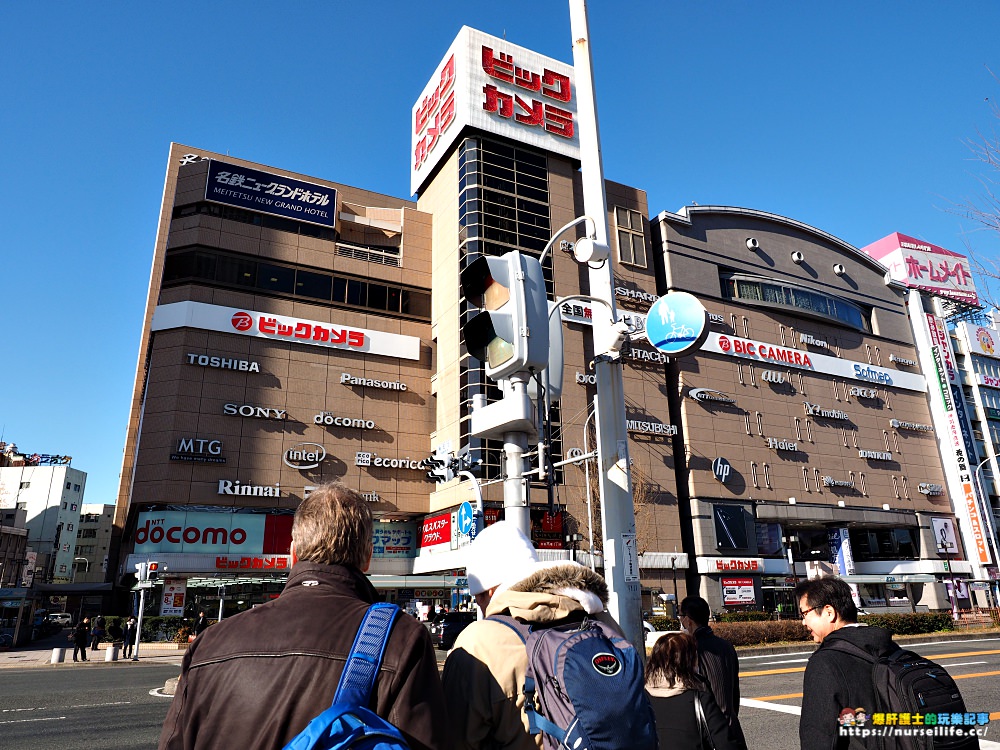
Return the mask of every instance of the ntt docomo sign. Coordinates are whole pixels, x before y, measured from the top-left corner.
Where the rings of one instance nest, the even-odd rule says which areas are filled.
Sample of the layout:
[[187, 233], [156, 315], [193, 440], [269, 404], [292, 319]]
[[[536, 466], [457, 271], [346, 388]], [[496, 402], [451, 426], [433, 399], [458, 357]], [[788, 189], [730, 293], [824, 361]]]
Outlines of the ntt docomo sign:
[[204, 513], [192, 512], [165, 511], [163, 512], [140, 513], [135, 534], [135, 552], [218, 553], [262, 553], [264, 544], [266, 516], [261, 514]]

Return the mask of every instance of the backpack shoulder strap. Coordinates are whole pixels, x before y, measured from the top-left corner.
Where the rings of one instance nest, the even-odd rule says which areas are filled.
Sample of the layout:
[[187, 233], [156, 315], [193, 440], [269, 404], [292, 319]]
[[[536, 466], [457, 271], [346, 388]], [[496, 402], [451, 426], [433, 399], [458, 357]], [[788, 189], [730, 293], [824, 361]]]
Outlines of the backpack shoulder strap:
[[861, 648], [854, 644], [844, 640], [839, 639], [835, 639], [826, 647], [830, 649], [847, 653], [873, 664], [877, 663], [878, 659], [869, 652]]
[[526, 644], [526, 633], [530, 631], [530, 626], [521, 623], [511, 616], [506, 614], [494, 614], [489, 616], [485, 619], [502, 624], [514, 631], [522, 642]]
[[380, 668], [387, 642], [399, 611], [396, 605], [388, 603], [376, 603], [369, 607], [360, 626], [348, 657], [333, 700], [333, 705], [344, 703], [359, 707], [367, 705], [376, 676]]

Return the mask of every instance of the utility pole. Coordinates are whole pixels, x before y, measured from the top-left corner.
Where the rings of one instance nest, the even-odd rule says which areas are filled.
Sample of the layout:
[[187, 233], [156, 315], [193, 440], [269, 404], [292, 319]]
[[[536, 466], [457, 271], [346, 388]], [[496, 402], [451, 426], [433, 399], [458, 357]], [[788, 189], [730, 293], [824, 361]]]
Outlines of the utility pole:
[[[601, 499], [605, 577], [609, 585], [609, 609], [631, 642], [644, 651], [644, 641], [641, 617], [641, 595], [636, 538], [635, 514], [632, 496], [622, 368], [620, 359], [596, 356], [594, 365], [597, 391], [596, 412], [599, 495]], [[575, 79], [578, 101], [578, 126], [581, 148], [581, 165], [584, 212], [594, 220], [594, 244], [605, 246], [609, 244], [607, 209], [594, 84], [588, 19], [585, 0], [569, 0]], [[611, 311], [610, 319], [595, 315], [592, 328], [596, 355], [604, 351], [601, 344], [613, 340], [617, 312], [614, 299], [612, 262], [609, 258], [596, 266], [588, 262], [590, 296], [606, 302]]]

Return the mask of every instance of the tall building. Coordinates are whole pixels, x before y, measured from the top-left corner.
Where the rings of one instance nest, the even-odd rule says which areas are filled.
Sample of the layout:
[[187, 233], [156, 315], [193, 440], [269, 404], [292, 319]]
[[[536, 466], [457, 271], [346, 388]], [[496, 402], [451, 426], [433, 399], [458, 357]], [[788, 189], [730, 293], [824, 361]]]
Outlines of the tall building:
[[[503, 442], [473, 431], [473, 411], [503, 394], [462, 344], [462, 327], [477, 311], [461, 294], [461, 274], [475, 258], [517, 251], [542, 259], [547, 291], [563, 324], [562, 360], [550, 359], [551, 433], [532, 437], [525, 468], [532, 537], [542, 556], [602, 566], [601, 510], [590, 452], [595, 446], [592, 322], [609, 311], [589, 298], [589, 273], [570, 252], [585, 232], [572, 66], [464, 26], [411, 109], [411, 202], [309, 175], [176, 144], [171, 146], [140, 346], [112, 544], [113, 581], [128, 587], [137, 563], [156, 559], [166, 570], [169, 603], [160, 613], [190, 613], [217, 600], [222, 585], [231, 608], [252, 606], [275, 596], [288, 574], [291, 515], [313, 486], [336, 478], [366, 495], [377, 520], [370, 577], [387, 599], [409, 606], [458, 602], [466, 595], [461, 548], [470, 542], [466, 502], [473, 498], [469, 481], [430, 482], [423, 458], [466, 449], [479, 462], [487, 524], [503, 514]], [[631, 332], [622, 356], [636, 520], [636, 579], [648, 608], [656, 600], [699, 590], [716, 607], [788, 607], [795, 578], [838, 566], [867, 607], [945, 607], [944, 567], [969, 572], [961, 550], [942, 557], [935, 551], [934, 525], [955, 522], [947, 492], [923, 491], [946, 483], [901, 284], [885, 284], [886, 267], [835, 237], [791, 219], [748, 209], [694, 207], [650, 219], [644, 190], [608, 181], [605, 186], [616, 316]], [[676, 289], [694, 293], [711, 313], [712, 330], [700, 353], [671, 362], [644, 339], [646, 313], [658, 297]], [[554, 487], [542, 482], [536, 440], [553, 459]]]
[[833, 235], [791, 219], [751, 209], [691, 205], [677, 213], [661, 212], [653, 223], [654, 244], [663, 256], [665, 289], [695, 293], [710, 313], [713, 328], [701, 351], [668, 367], [673, 413], [679, 413], [682, 430], [677, 439], [688, 456], [678, 481], [682, 523], [688, 524], [703, 592], [714, 606], [749, 604], [795, 609], [789, 594], [797, 579], [834, 565], [857, 590], [859, 603], [867, 608], [920, 604], [943, 607], [944, 562], [935, 550], [932, 521], [954, 521], [948, 495], [923, 489], [943, 485], [944, 475], [908, 317], [905, 286], [885, 280], [885, 267]]
[[68, 465], [71, 457], [33, 454], [19, 454], [6, 466], [0, 468], [0, 510], [21, 510], [25, 511], [26, 546], [35, 561], [31, 577], [34, 583], [71, 583], [73, 579], [74, 553], [87, 474]]
[[950, 495], [956, 515], [957, 530], [939, 522], [934, 531], [938, 554], [946, 559], [961, 555], [962, 562], [954, 566], [967, 575], [949, 577], [953, 606], [960, 606], [967, 599], [982, 605], [990, 604], [987, 589], [998, 595], [996, 511], [990, 496], [997, 494], [981, 470], [992, 456], [984, 438], [983, 425], [989, 425], [985, 399], [990, 399], [990, 373], [996, 370], [989, 356], [991, 333], [981, 326], [970, 328], [968, 323], [982, 318], [974, 282], [967, 259], [959, 254], [896, 232], [862, 249], [888, 268], [887, 276], [909, 287], [908, 310], [921, 365], [929, 380], [928, 396], [946, 476], [945, 485], [929, 489]]
[[104, 583], [107, 579], [115, 506], [111, 504], [83, 504], [78, 528], [77, 541], [74, 552], [74, 562], [76, 569], [74, 578], [77, 583]]

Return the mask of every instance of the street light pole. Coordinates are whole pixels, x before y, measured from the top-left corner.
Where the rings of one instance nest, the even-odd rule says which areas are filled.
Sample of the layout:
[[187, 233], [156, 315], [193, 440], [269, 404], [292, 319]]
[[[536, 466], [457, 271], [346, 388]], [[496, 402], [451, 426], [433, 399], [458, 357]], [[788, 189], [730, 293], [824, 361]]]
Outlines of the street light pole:
[[[597, 433], [598, 477], [602, 508], [604, 569], [609, 588], [608, 610], [621, 626], [627, 638], [644, 652], [640, 583], [625, 411], [624, 385], [621, 361], [603, 355], [598, 342], [612, 341], [617, 317], [613, 293], [612, 264], [609, 258], [595, 267], [588, 262], [590, 296], [606, 301], [612, 312], [609, 321], [603, 315], [593, 320], [592, 331], [595, 348], [594, 368], [598, 397], [595, 404]], [[594, 220], [594, 245], [609, 245], [607, 209], [592, 65], [589, 27], [585, 0], [569, 0], [576, 91], [578, 104], [582, 187], [585, 214]]]

